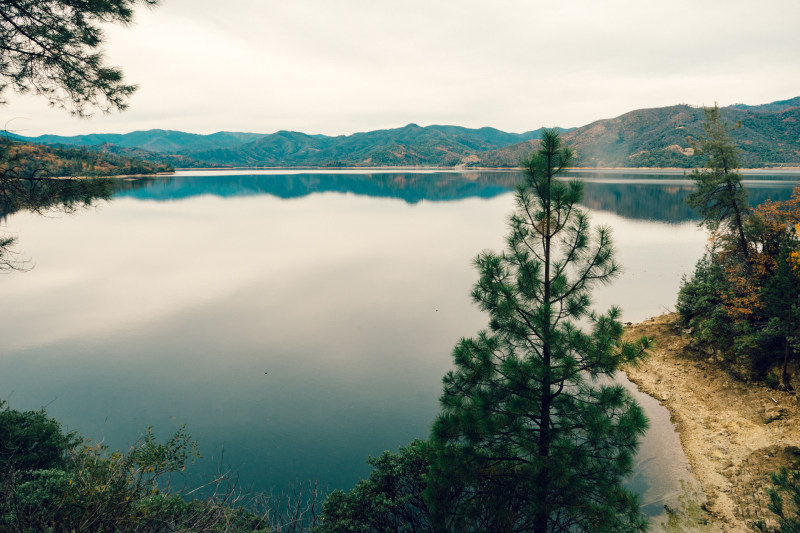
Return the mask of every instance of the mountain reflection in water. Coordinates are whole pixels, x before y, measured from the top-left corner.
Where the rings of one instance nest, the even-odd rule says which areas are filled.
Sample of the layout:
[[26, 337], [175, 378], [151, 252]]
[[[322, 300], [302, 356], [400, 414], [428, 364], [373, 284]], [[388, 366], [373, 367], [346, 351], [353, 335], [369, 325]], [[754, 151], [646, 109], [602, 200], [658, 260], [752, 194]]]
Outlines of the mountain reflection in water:
[[[455, 201], [470, 198], [490, 198], [509, 192], [523, 178], [521, 173], [512, 171], [436, 172], [371, 172], [335, 173], [315, 172], [283, 174], [279, 171], [257, 174], [238, 173], [244, 171], [214, 172], [194, 171], [172, 176], [121, 181], [115, 196], [160, 201], [178, 200], [209, 194], [225, 198], [266, 194], [285, 199], [300, 198], [313, 194], [337, 192], [380, 198], [395, 198], [413, 204], [423, 201]], [[699, 220], [698, 215], [685, 202], [694, 185], [681, 175], [586, 173], [588, 172], [567, 173], [568, 179], [579, 179], [585, 183], [584, 205], [594, 210], [609, 211], [630, 219], [677, 223]], [[756, 206], [768, 199], [779, 201], [789, 199], [798, 176], [784, 176], [761, 176], [759, 180], [745, 178], [751, 204]]]
[[[126, 447], [150, 424], [161, 438], [184, 422], [206, 457], [191, 469], [199, 479], [216, 472], [221, 463], [237, 470], [244, 490], [279, 490], [295, 480], [316, 479], [329, 488], [348, 488], [370, 471], [365, 459], [427, 435], [454, 343], [486, 326], [486, 319], [468, 297], [477, 276], [470, 262], [481, 249], [502, 249], [517, 172], [377, 172], [273, 171], [244, 175], [235, 172], [185, 173], [152, 179], [114, 180], [114, 197], [97, 208], [46, 218], [21, 209], [6, 216], [7, 229], [18, 237], [18, 248], [36, 264], [31, 271], [0, 276], [0, 339], [0, 395], [17, 410], [44, 407], [68, 428], [117, 448]], [[611, 226], [624, 273], [612, 284], [594, 292], [595, 309], [622, 306], [624, 320], [637, 321], [673, 308], [682, 273], [691, 272], [708, 239], [683, 201], [692, 186], [679, 175], [655, 176], [575, 173], [584, 183], [592, 223]], [[660, 412], [644, 442], [634, 486], [657, 511], [665, 495], [672, 494], [687, 471], [667, 413]], [[753, 200], [788, 198], [796, 180], [747, 182]]]

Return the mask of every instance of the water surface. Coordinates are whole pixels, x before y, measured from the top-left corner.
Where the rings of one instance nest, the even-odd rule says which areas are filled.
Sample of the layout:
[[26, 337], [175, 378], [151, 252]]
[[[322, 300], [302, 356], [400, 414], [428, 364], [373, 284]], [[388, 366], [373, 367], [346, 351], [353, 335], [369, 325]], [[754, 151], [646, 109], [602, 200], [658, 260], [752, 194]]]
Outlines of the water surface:
[[[468, 297], [476, 276], [470, 262], [480, 250], [502, 248], [517, 174], [512, 172], [295, 172], [183, 172], [171, 177], [122, 182], [114, 198], [98, 208], [71, 215], [16, 213], [6, 218], [3, 230], [19, 236], [18, 249], [36, 265], [30, 272], [0, 275], [1, 313], [0, 395], [18, 410], [45, 407], [70, 429], [122, 449], [150, 425], [161, 436], [185, 423], [206, 456], [194, 470], [199, 477], [226, 465], [238, 471], [243, 488], [257, 490], [279, 489], [297, 480], [318, 480], [329, 488], [348, 488], [369, 472], [366, 458], [426, 436], [437, 407], [441, 377], [451, 366], [450, 351], [460, 337], [473, 335], [487, 323]], [[586, 200], [594, 224], [612, 226], [623, 273], [614, 284], [596, 291], [596, 308], [621, 305], [625, 321], [638, 321], [673, 309], [681, 275], [691, 271], [707, 240], [684, 201], [692, 186], [679, 175], [573, 174], [586, 182]], [[668, 415], [653, 399], [644, 398], [653, 427], [643, 444], [634, 485], [655, 515], [689, 473]], [[748, 181], [754, 201], [788, 198], [798, 175]]]

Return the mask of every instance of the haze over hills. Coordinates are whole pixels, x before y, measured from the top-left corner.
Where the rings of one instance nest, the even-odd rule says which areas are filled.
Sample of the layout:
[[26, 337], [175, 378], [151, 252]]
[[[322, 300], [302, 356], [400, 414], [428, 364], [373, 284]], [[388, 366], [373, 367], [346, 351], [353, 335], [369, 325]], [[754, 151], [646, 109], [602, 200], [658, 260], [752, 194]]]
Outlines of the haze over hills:
[[[123, 152], [159, 163], [167, 162], [177, 167], [218, 166], [254, 167], [342, 166], [404, 166], [515, 167], [535, 146], [542, 129], [516, 134], [490, 128], [471, 129], [457, 126], [421, 126], [410, 124], [404, 127], [337, 136], [313, 135], [298, 132], [282, 131], [270, 134], [223, 132], [205, 135], [165, 130], [138, 131], [126, 134], [97, 134], [69, 137], [49, 135], [19, 139], [31, 142], [86, 146], [103, 146], [105, 151]], [[703, 159], [695, 155], [690, 142], [703, 132], [704, 114], [702, 108], [683, 105], [635, 110], [615, 118], [600, 120], [578, 128], [563, 130], [565, 141], [577, 151], [576, 165], [586, 167], [674, 167], [685, 168], [703, 165]], [[731, 133], [741, 150], [741, 163], [743, 167], [800, 166], [800, 96], [791, 99], [760, 105], [738, 104], [721, 109], [722, 117], [732, 124], [741, 123], [741, 127]]]

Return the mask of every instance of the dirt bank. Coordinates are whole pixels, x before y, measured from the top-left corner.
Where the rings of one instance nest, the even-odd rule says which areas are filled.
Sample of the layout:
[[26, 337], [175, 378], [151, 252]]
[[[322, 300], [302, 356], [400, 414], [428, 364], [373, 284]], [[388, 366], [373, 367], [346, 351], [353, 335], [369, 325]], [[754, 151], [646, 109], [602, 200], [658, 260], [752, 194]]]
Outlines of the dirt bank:
[[684, 451], [707, 499], [703, 506], [710, 514], [710, 532], [750, 532], [752, 521], [760, 519], [770, 522], [770, 514], [766, 509], [766, 489], [769, 485], [769, 473], [789, 464], [800, 456], [800, 408], [796, 396], [760, 385], [746, 384], [731, 377], [705, 354], [691, 349], [689, 339], [677, 322], [677, 313], [657, 317], [629, 327], [626, 335], [630, 338], [646, 336], [654, 340], [655, 344], [648, 359], [637, 368], [625, 368], [626, 374], [641, 390], [657, 399], [670, 411], [677, 426]]

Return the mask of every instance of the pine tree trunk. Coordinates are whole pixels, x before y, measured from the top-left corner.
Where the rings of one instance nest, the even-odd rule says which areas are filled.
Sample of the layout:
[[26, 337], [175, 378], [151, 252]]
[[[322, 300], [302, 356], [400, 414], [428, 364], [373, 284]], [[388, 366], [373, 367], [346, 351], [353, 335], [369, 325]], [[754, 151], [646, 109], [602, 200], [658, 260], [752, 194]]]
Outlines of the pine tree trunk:
[[734, 222], [739, 239], [739, 245], [744, 258], [746, 262], [746, 267], [749, 273], [750, 267], [748, 260], [749, 258], [749, 251], [743, 229], [743, 225], [742, 216], [738, 204], [735, 200], [736, 196], [735, 188], [728, 175], [730, 171], [728, 161], [725, 155], [724, 149], [720, 148], [720, 157], [722, 164], [727, 187], [733, 201], [734, 217]]
[[[550, 444], [552, 439], [551, 432], [551, 370], [551, 333], [550, 314], [548, 311], [548, 323], [542, 337], [543, 344], [542, 353], [544, 373], [541, 390], [539, 439], [538, 448], [541, 470], [537, 476], [537, 489], [538, 495], [533, 523], [533, 533], [546, 533], [548, 528], [549, 512], [548, 508], [550, 476], [549, 469]], [[543, 305], [549, 309], [551, 302], [551, 281], [550, 277], [551, 255], [551, 218], [552, 210], [551, 206], [550, 187], [552, 177], [548, 174], [545, 190], [543, 232], [544, 256], [543, 271], [544, 275], [543, 296]], [[553, 168], [548, 156], [548, 169]]]
[[[739, 246], [743, 255], [748, 272], [750, 271], [749, 256], [749, 251], [743, 227], [742, 215], [737, 202], [733, 200], [734, 218], [734, 222], [739, 239]], [[735, 189], [729, 178], [726, 178], [727, 187], [732, 198], [735, 198]], [[727, 177], [727, 167], [725, 170]]]

